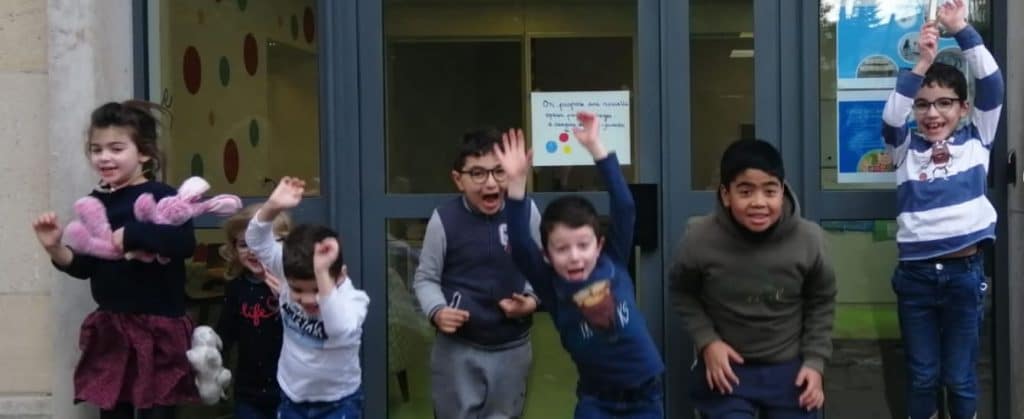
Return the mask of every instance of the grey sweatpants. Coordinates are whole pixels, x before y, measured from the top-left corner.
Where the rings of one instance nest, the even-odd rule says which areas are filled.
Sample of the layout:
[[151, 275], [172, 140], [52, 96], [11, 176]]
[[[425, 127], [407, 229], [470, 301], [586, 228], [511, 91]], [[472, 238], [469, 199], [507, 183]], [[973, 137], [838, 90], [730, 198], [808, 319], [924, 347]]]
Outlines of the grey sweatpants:
[[526, 383], [532, 361], [532, 347], [528, 339], [524, 344], [507, 349], [492, 351], [477, 348], [444, 335], [438, 334], [433, 345], [431, 356], [431, 391], [436, 419], [513, 419], [522, 417], [526, 392]]

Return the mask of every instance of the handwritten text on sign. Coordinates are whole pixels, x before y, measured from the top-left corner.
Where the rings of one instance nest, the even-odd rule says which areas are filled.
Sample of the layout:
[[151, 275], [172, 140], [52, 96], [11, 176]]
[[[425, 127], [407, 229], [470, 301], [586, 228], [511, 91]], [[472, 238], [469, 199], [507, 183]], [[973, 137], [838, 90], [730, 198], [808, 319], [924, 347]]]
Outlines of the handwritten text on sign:
[[533, 143], [533, 166], [564, 166], [593, 165], [593, 160], [585, 148], [577, 142], [572, 133], [572, 128], [579, 126], [575, 114], [580, 111], [589, 111], [595, 113], [600, 120], [600, 137], [607, 148], [617, 153], [620, 164], [627, 165], [631, 163], [630, 128], [630, 103], [629, 90], [617, 91], [538, 92], [531, 93], [531, 130], [530, 137]]

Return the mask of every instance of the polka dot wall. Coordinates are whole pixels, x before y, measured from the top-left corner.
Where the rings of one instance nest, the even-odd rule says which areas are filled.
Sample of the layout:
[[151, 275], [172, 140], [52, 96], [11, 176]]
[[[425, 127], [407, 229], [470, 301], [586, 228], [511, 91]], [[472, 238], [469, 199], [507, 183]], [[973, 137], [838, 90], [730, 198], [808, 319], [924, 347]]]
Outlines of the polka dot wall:
[[267, 146], [272, 130], [268, 125], [267, 70], [267, 45], [272, 41], [315, 53], [317, 34], [315, 0], [162, 0], [160, 4], [161, 26], [161, 90], [166, 89], [172, 100], [173, 124], [161, 140], [169, 157], [168, 183], [179, 184], [187, 176], [198, 175], [208, 179], [214, 190], [256, 196], [266, 193], [263, 182], [269, 167]]

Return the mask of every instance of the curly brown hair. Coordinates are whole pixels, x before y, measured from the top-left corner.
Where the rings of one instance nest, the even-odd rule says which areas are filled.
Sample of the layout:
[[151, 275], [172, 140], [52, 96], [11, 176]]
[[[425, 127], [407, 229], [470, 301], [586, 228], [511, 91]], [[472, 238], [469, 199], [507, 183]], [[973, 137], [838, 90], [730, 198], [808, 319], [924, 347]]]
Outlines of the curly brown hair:
[[[237, 236], [245, 231], [250, 221], [263, 204], [253, 204], [244, 208], [227, 219], [223, 224], [222, 229], [225, 234], [226, 241], [219, 249], [219, 254], [226, 261], [225, 279], [235, 279], [247, 270], [239, 259], [236, 247]], [[286, 213], [282, 212], [273, 221], [273, 232], [279, 237], [286, 237], [292, 228], [292, 221]]]

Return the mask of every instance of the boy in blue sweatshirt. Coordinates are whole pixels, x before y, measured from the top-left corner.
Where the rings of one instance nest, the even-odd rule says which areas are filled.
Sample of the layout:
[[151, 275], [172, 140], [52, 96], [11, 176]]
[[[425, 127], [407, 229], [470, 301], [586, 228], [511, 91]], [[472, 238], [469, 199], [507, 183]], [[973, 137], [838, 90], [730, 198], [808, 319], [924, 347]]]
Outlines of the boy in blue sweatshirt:
[[542, 214], [540, 230], [543, 251], [537, 248], [530, 236], [530, 206], [526, 196], [526, 178], [530, 165], [521, 131], [503, 135], [503, 148], [495, 146], [495, 152], [508, 177], [507, 215], [512, 256], [517, 266], [532, 282], [535, 291], [549, 311], [561, 338], [561, 343], [576, 364], [579, 377], [575, 418], [663, 418], [663, 392], [661, 380], [664, 365], [646, 326], [646, 322], [635, 301], [635, 291], [627, 266], [633, 243], [635, 207], [615, 154], [607, 151], [599, 138], [599, 122], [595, 113], [581, 112], [576, 115], [583, 128], [573, 129], [576, 138], [591, 154], [608, 188], [612, 225], [606, 241], [594, 205], [580, 196], [568, 196], [553, 201]]

